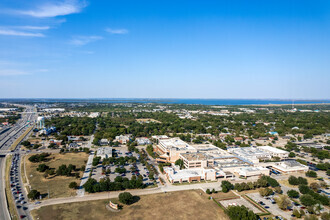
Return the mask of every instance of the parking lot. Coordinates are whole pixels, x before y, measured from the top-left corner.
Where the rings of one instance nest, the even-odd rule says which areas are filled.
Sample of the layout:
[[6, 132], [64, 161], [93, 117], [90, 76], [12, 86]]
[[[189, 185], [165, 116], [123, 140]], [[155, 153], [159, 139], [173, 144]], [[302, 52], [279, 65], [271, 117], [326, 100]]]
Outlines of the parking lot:
[[[126, 146], [122, 146], [120, 147], [115, 147], [113, 150], [113, 154], [115, 158], [126, 157], [134, 157], [138, 160], [134, 163], [128, 163], [128, 162], [123, 165], [117, 164], [112, 164], [105, 166], [102, 165], [102, 159], [101, 162], [97, 167], [97, 169], [94, 169], [92, 177], [99, 181], [101, 178], [108, 177], [113, 182], [117, 176], [127, 177], [125, 178], [131, 179], [133, 175], [137, 176], [142, 175], [143, 177], [143, 183], [147, 185], [152, 185], [154, 180], [150, 180], [148, 176], [149, 172], [147, 168], [139, 161], [139, 156], [137, 153], [128, 151]], [[115, 172], [116, 168], [125, 168], [126, 172], [124, 172], [120, 174]], [[104, 173], [104, 170], [107, 170], [108, 168], [112, 171], [108, 174]]]
[[10, 186], [14, 201], [15, 201], [17, 210], [21, 218], [28, 217], [25, 213], [28, 208], [26, 206], [28, 202], [27, 198], [24, 191], [23, 186], [19, 183], [21, 183], [20, 176], [20, 155], [18, 154], [14, 154], [13, 157], [10, 172]]
[[[249, 193], [248, 196], [255, 201], [265, 208], [274, 215], [277, 216], [281, 216], [287, 219], [290, 219], [291, 217], [292, 211], [284, 211], [279, 208], [277, 204], [272, 202], [274, 200], [263, 198], [265, 197], [260, 196], [260, 194], [258, 193]], [[259, 203], [261, 202], [262, 204]]]
[[255, 213], [261, 213], [261, 210], [260, 210], [256, 207], [253, 205], [248, 201], [243, 198], [236, 198], [238, 199], [234, 199], [219, 201], [223, 206], [227, 208], [227, 207], [232, 205], [236, 206], [236, 205], [240, 206], [243, 205], [254, 212]]

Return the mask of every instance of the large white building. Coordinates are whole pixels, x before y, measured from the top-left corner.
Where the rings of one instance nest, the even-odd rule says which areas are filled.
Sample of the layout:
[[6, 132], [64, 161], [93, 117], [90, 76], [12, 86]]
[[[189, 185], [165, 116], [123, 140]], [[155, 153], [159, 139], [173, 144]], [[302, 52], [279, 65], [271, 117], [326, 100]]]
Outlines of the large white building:
[[270, 152], [267, 152], [262, 150], [255, 147], [240, 147], [238, 148], [231, 148], [227, 150], [229, 152], [233, 154], [254, 164], [259, 163], [259, 160], [264, 160], [271, 159], [272, 156]]
[[274, 147], [268, 146], [261, 146], [257, 147], [257, 148], [262, 150], [271, 154], [272, 157], [278, 157], [282, 159], [287, 158], [288, 158], [289, 154], [289, 152], [287, 151], [282, 150]]
[[293, 173], [303, 172], [302, 173], [309, 171], [309, 167], [305, 165], [299, 163], [299, 162], [292, 160], [288, 160], [290, 161], [279, 162], [275, 163], [272, 167], [272, 169], [276, 170], [284, 174]]

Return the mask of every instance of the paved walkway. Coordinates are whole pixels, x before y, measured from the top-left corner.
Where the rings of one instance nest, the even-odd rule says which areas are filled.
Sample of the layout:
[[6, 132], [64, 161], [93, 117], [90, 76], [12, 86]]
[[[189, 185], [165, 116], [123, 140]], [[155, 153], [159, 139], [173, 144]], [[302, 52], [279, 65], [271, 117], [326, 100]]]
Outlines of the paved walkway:
[[78, 191], [77, 189], [77, 196], [80, 197], [84, 196], [85, 192], [85, 188], [84, 190], [83, 186], [87, 181], [89, 177], [89, 175], [91, 171], [93, 158], [94, 158], [94, 152], [90, 152], [86, 166], [85, 170], [83, 174], [83, 178], [82, 176], [80, 184]]
[[[182, 185], [175, 186], [171, 185], [147, 189], [126, 190], [126, 192], [130, 192], [133, 195], [146, 195], [151, 194], [162, 193], [187, 190], [200, 189], [204, 191], [208, 188], [212, 189], [215, 188], [215, 190], [220, 190], [220, 182], [214, 182], [210, 183], [201, 183]], [[125, 191], [115, 191], [111, 192], [107, 192], [88, 194], [87, 195], [70, 197], [63, 198], [49, 199], [43, 201], [39, 204], [30, 203], [29, 208], [31, 210], [44, 206], [60, 204], [65, 203], [69, 203], [87, 201], [106, 199], [113, 198], [117, 198], [120, 193]]]

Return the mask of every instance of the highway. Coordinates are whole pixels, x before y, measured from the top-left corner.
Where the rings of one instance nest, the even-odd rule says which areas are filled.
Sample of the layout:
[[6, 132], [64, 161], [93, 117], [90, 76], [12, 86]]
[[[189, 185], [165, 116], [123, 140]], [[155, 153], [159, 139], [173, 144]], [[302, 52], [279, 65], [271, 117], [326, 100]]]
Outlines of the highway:
[[[37, 115], [36, 110], [33, 106], [24, 106], [25, 108], [24, 112], [22, 112], [21, 117], [16, 124], [10, 127], [4, 131], [0, 136], [0, 152], [7, 152], [14, 142], [30, 127], [34, 125], [37, 119]], [[4, 169], [5, 167], [5, 154], [9, 153], [1, 153], [0, 158], [0, 166], [1, 174], [0, 181], [1, 179], [0, 186], [0, 219], [6, 220], [11, 218], [8, 213], [6, 197], [4, 189], [5, 187]], [[25, 191], [24, 193], [23, 187], [24, 189], [22, 182], [20, 174], [20, 156], [19, 153], [21, 152], [17, 148], [13, 150], [16, 155], [16, 162], [13, 161], [11, 170], [13, 174], [11, 178], [13, 183], [15, 182], [15, 190], [20, 188], [20, 194], [21, 192], [27, 202]], [[21, 216], [26, 216], [25, 219], [30, 219], [29, 209], [24, 209], [20, 205], [16, 206], [19, 215], [18, 218]]]

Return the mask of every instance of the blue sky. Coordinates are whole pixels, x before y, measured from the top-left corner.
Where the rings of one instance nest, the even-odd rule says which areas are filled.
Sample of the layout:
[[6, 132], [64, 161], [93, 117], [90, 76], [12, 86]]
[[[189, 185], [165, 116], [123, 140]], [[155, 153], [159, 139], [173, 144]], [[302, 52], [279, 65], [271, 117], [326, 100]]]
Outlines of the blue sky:
[[330, 1], [278, 0], [185, 1], [166, 1], [62, 0], [0, 0], [0, 98], [26, 97], [37, 98], [206, 98], [270, 98], [293, 99], [330, 99]]

